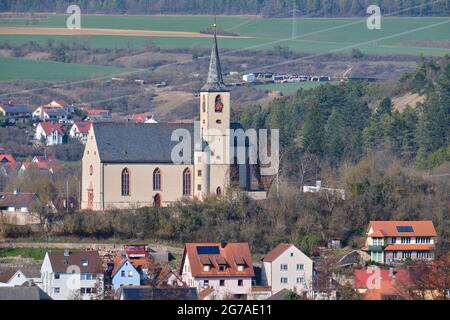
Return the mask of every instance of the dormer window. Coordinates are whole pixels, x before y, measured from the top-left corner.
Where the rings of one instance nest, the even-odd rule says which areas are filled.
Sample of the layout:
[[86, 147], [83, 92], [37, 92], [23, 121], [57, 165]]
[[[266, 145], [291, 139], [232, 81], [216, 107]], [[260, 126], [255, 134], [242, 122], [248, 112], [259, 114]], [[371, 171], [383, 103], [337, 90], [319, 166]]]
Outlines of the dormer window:
[[209, 272], [210, 270], [210, 265], [204, 265], [203, 268], [204, 273], [205, 272]]
[[88, 260], [84, 259], [81, 260], [81, 265], [84, 266], [88, 266], [89, 263]]
[[243, 272], [244, 270], [244, 265], [237, 265], [237, 271], [239, 272]]

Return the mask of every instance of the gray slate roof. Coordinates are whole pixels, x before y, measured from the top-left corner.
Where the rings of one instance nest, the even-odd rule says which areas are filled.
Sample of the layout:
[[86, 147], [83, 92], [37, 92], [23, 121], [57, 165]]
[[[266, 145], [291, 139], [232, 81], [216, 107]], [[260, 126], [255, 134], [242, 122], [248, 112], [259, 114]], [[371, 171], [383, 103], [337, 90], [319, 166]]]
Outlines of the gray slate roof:
[[93, 128], [96, 139], [100, 158], [103, 163], [172, 163], [171, 153], [173, 149], [179, 142], [177, 141], [171, 142], [172, 133], [178, 129], [187, 129], [191, 136], [191, 162], [193, 158], [194, 144], [194, 124], [163, 124], [107, 123], [94, 123]]
[[216, 30], [215, 30], [213, 47], [212, 48], [209, 70], [208, 76], [206, 84], [202, 87], [201, 92], [220, 92], [229, 91], [224, 83], [222, 73], [220, 59], [218, 46], [217, 41]]
[[0, 287], [0, 300], [10, 300], [8, 301], [15, 300], [53, 300], [45, 292], [38, 287], [33, 286], [31, 287]]

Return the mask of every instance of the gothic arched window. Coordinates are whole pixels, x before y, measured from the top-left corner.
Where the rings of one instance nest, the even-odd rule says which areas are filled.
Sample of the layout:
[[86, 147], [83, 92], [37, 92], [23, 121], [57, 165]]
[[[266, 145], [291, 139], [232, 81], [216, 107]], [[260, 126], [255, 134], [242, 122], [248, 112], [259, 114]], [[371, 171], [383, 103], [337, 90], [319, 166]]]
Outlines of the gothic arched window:
[[128, 169], [126, 167], [122, 172], [122, 182], [121, 186], [122, 192], [122, 196], [129, 196], [130, 194], [130, 174]]
[[219, 197], [222, 193], [221, 187], [219, 187], [216, 189], [216, 193]]
[[161, 172], [159, 168], [158, 168], [154, 170], [153, 175], [153, 190], [156, 191], [160, 191], [162, 190], [161, 185]]
[[190, 195], [191, 193], [191, 173], [189, 168], [186, 168], [183, 173], [183, 195], [186, 196]]
[[215, 112], [218, 113], [222, 113], [223, 111], [224, 106], [222, 101], [222, 97], [219, 95], [217, 95], [215, 99]]

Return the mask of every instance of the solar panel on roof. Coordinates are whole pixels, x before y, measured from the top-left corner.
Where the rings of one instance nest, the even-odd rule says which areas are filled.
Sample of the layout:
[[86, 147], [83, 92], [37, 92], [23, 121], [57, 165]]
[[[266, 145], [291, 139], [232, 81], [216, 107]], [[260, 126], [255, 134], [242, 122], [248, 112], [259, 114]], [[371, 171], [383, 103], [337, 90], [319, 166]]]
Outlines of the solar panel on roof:
[[397, 226], [397, 231], [400, 232], [413, 232], [413, 227], [411, 226]]
[[197, 253], [200, 254], [216, 255], [220, 254], [220, 248], [217, 246], [198, 246], [197, 249]]

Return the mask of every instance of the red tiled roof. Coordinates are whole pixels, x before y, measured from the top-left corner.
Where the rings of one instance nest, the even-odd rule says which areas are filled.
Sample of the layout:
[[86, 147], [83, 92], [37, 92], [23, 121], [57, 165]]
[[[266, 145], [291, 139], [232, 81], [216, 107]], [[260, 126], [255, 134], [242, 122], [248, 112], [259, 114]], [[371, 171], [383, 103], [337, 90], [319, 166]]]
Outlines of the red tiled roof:
[[2, 164], [7, 165], [11, 167], [15, 167], [17, 163], [13, 156], [10, 154], [0, 154], [0, 165]]
[[[220, 243], [187, 243], [185, 246], [181, 267], [183, 267], [187, 255], [188, 257], [190, 266], [193, 277], [252, 277], [255, 276], [251, 259], [250, 251], [248, 243], [227, 243], [223, 248]], [[219, 255], [215, 254], [199, 254], [197, 250], [198, 247], [219, 247]], [[228, 263], [224, 271], [219, 271], [219, 266], [216, 257], [220, 256]], [[206, 257], [211, 264], [210, 271], [203, 271], [203, 265], [202, 260], [205, 260]], [[244, 271], [240, 272], [237, 269], [239, 263], [244, 263]], [[181, 275], [182, 270], [180, 270]]]
[[280, 244], [268, 253], [267, 253], [263, 259], [264, 262], [272, 262], [275, 260], [283, 253], [289, 248], [293, 245], [290, 244], [282, 243]]
[[59, 124], [56, 124], [48, 122], [44, 122], [39, 124], [42, 128], [44, 131], [46, 135], [50, 135], [53, 131], [54, 130], [58, 131], [61, 134], [63, 134], [63, 132]]
[[404, 285], [410, 283], [410, 275], [408, 271], [404, 269], [398, 270], [393, 270], [392, 276], [387, 268], [379, 270], [380, 274], [379, 275], [380, 277], [377, 282], [375, 276], [375, 270], [367, 270], [363, 269], [354, 271], [354, 289], [363, 289], [368, 290], [362, 294], [364, 300], [382, 300], [383, 296], [394, 295], [399, 295], [404, 296], [405, 294], [399, 287]]
[[[367, 236], [383, 237], [390, 236], [388, 237], [415, 236], [428, 236], [433, 237], [437, 236], [437, 234], [432, 221], [370, 221], [368, 229], [369, 231], [371, 226], [374, 232]], [[414, 230], [411, 232], [400, 232], [397, 230], [397, 226], [411, 226]]]
[[153, 114], [151, 113], [141, 113], [143, 114], [138, 114], [132, 115], [132, 120], [136, 122], [143, 122], [147, 120], [153, 116]]
[[390, 244], [392, 245], [387, 245], [384, 250], [387, 251], [431, 251], [435, 250], [435, 245], [433, 244], [396, 244], [394, 245]]

